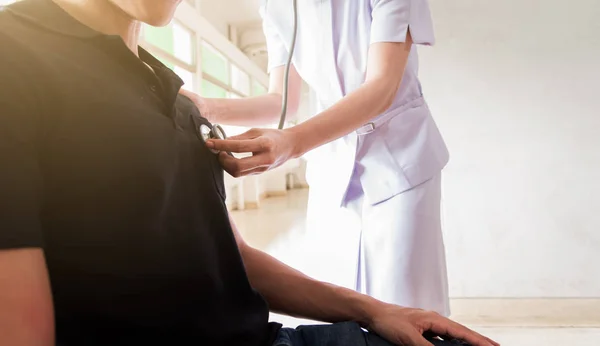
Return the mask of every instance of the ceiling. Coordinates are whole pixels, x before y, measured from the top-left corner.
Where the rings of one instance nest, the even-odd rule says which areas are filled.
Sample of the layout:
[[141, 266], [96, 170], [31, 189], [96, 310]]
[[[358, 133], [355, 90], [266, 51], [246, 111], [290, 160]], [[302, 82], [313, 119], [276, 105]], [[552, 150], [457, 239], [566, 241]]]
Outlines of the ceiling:
[[262, 0], [201, 0], [201, 11], [203, 16], [224, 35], [226, 36], [254, 61], [258, 65], [266, 70], [267, 61], [266, 46], [264, 35], [262, 33], [261, 20], [259, 13], [259, 7]]
[[254, 21], [260, 21], [260, 17], [258, 11], [261, 1], [262, 0], [201, 0], [201, 5], [202, 11], [205, 16], [210, 15], [215, 15], [219, 18], [226, 21], [228, 23], [236, 25]]

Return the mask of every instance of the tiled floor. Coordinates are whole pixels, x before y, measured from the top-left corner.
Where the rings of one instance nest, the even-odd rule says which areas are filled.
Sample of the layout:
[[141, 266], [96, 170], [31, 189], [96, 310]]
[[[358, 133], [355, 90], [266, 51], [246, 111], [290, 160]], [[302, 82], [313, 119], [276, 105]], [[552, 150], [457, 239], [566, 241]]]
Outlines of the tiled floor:
[[[506, 306], [503, 301], [488, 301], [454, 300], [453, 305], [453, 318], [498, 341], [503, 345], [518, 346], [583, 346], [600, 344], [600, 308], [597, 301], [587, 301], [583, 300], [562, 302], [537, 300], [520, 302]], [[309, 270], [313, 277], [337, 283], [335, 275], [330, 272], [319, 272], [320, 261], [345, 261], [337, 256], [334, 251], [316, 253], [313, 245], [317, 242], [323, 244], [332, 244], [338, 230], [333, 230], [331, 235], [314, 235], [304, 230], [307, 195], [307, 190], [293, 190], [285, 197], [272, 198], [262, 201], [260, 209], [243, 211], [233, 211], [232, 215], [241, 233], [249, 244], [267, 252], [284, 262], [300, 270]], [[289, 327], [315, 322], [299, 320], [284, 316], [273, 315], [272, 319], [280, 322]], [[485, 314], [478, 310], [481, 305], [485, 306]]]

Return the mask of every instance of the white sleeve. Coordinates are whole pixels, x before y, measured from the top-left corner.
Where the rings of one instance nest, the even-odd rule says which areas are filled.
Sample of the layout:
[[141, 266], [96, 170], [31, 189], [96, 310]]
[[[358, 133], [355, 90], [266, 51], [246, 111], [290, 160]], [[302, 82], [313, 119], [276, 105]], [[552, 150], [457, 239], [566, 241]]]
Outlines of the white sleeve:
[[265, 13], [265, 7], [263, 6], [260, 11], [263, 23], [263, 30], [266, 40], [268, 59], [268, 72], [271, 72], [274, 68], [285, 65], [287, 62], [288, 56], [288, 52], [280, 36], [272, 22], [268, 13]]
[[411, 36], [415, 44], [433, 45], [435, 40], [431, 15], [429, 7], [428, 0], [371, 0], [372, 6], [372, 19], [370, 39], [370, 43], [383, 42], [405, 42], [407, 34], [410, 28]]

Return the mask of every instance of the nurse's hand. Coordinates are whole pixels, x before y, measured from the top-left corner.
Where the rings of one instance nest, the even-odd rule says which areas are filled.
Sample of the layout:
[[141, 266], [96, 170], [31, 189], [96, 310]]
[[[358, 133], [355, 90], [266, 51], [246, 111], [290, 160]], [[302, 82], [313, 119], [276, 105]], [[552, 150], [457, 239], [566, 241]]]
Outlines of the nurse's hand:
[[[206, 142], [207, 146], [212, 149], [220, 150], [219, 159], [223, 168], [233, 177], [237, 177], [262, 173], [272, 169], [278, 167], [290, 159], [300, 156], [297, 152], [298, 144], [298, 140], [297, 136], [294, 132], [286, 130], [268, 129], [252, 129], [238, 136], [233, 136], [225, 140], [210, 140]], [[238, 153], [252, 153], [252, 156], [240, 158], [231, 157], [225, 152]]]
[[393, 343], [399, 345], [424, 346], [431, 346], [433, 345], [422, 336], [428, 334], [438, 335], [448, 341], [455, 339], [465, 342], [469, 345], [474, 346], [499, 346], [498, 343], [467, 328], [440, 315], [435, 313], [418, 309], [406, 308], [387, 304], [377, 309], [376, 313], [373, 313], [367, 326], [368, 330]]

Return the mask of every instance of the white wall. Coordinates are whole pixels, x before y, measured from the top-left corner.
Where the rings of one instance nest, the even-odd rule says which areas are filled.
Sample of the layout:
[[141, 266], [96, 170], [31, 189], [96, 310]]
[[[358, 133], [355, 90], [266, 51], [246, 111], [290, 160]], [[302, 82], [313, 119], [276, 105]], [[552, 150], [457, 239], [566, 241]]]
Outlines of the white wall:
[[226, 2], [217, 0], [200, 0], [201, 11], [203, 16], [219, 33], [225, 37], [228, 37], [229, 33], [228, 24], [226, 19], [226, 15], [232, 8], [227, 8], [228, 4]]
[[468, 0], [431, 0], [438, 42], [434, 48], [421, 49], [421, 76], [426, 96], [453, 156], [444, 176], [445, 230], [452, 297], [600, 297], [600, 0], [508, 0], [498, 1]]

